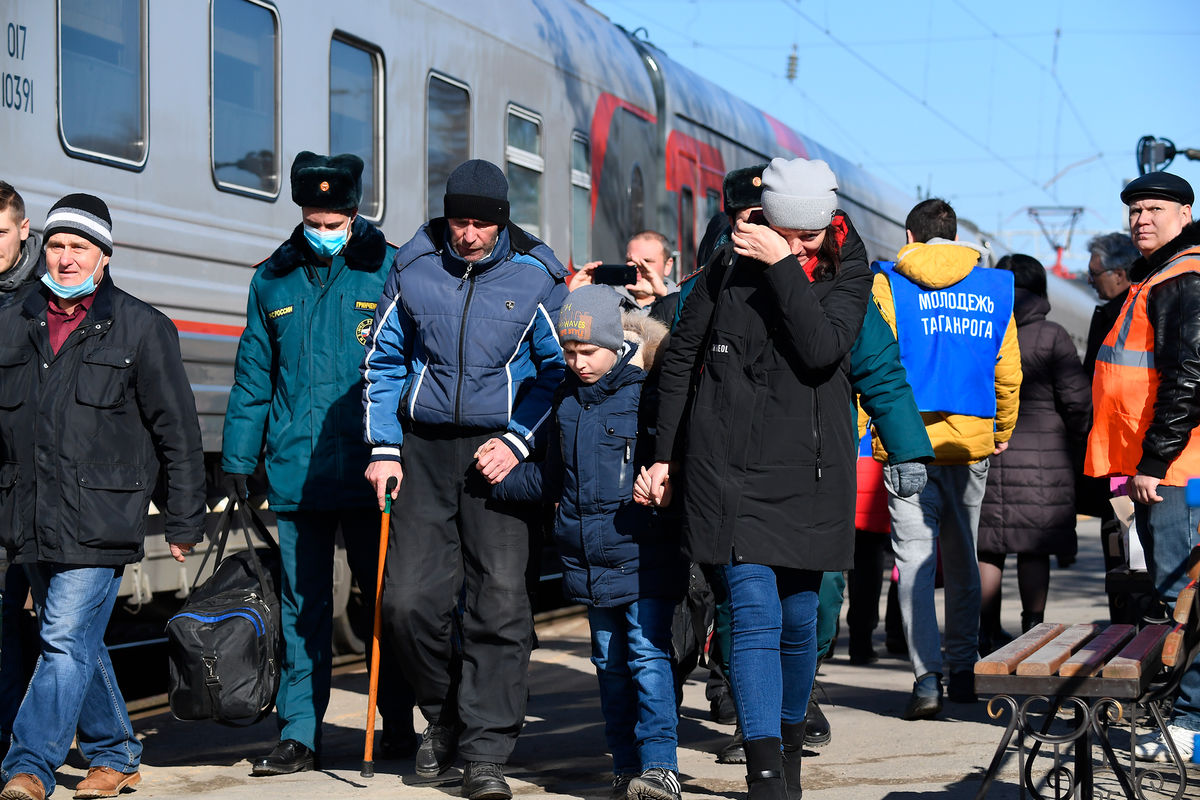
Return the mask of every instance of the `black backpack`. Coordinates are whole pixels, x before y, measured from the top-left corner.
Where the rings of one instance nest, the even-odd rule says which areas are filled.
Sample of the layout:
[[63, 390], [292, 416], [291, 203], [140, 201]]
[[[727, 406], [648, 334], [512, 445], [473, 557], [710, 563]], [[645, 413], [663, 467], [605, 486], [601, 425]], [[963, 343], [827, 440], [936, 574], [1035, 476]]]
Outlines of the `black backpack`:
[[[181, 720], [212, 720], [236, 726], [250, 725], [262, 720], [272, 711], [280, 677], [280, 606], [275, 587], [278, 583], [280, 550], [256, 512], [240, 503], [228, 505], [217, 522], [219, 534], [209, 547], [196, 575], [197, 582], [215, 548], [217, 556], [213, 573], [203, 584], [194, 584], [182, 610], [167, 621], [169, 672], [168, 702], [175, 717]], [[223, 557], [235, 515], [239, 521], [248, 549]], [[247, 517], [267, 547], [254, 549], [246, 523]]]

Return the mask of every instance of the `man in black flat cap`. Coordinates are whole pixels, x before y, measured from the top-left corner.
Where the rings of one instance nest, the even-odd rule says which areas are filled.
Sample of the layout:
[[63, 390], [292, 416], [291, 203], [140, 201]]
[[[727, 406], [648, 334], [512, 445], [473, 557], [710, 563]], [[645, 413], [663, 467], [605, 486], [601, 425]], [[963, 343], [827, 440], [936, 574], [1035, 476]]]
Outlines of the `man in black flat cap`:
[[[1200, 543], [1197, 532], [1200, 510], [1189, 508], [1185, 494], [1187, 480], [1200, 474], [1200, 297], [1200, 228], [1190, 218], [1194, 194], [1188, 182], [1174, 174], [1155, 172], [1129, 182], [1120, 196], [1129, 207], [1130, 237], [1141, 255], [1128, 272], [1132, 285], [1120, 315], [1098, 351], [1093, 388], [1095, 422], [1089, 438], [1084, 471], [1095, 477], [1128, 477], [1128, 493], [1134, 503], [1137, 530], [1147, 554], [1150, 573], [1161, 599], [1172, 604], [1188, 581], [1184, 566], [1194, 546]], [[1172, 724], [1137, 743], [1133, 751], [1140, 760], [1170, 761], [1169, 735], [1185, 762], [1193, 755], [1195, 734], [1200, 733], [1200, 663], [1191, 665], [1179, 685]]]
[[[277, 705], [280, 742], [269, 754], [253, 762], [253, 775], [280, 775], [314, 768], [320, 747], [322, 719], [328, 704], [331, 680], [334, 552], [339, 529], [351, 572], [367, 596], [373, 595], [377, 573], [379, 518], [372, 487], [361, 477], [371, 454], [363, 440], [358, 401], [363, 388], [359, 368], [378, 299], [396, 250], [378, 228], [356, 214], [362, 192], [362, 159], [352, 154], [325, 156], [306, 151], [297, 155], [291, 170], [292, 197], [303, 218], [286, 241], [258, 267], [250, 283], [246, 327], [240, 340], [224, 427], [222, 464], [230, 494], [245, 500], [247, 477], [255, 471], [264, 443], [269, 504], [276, 514], [282, 558], [281, 615], [284, 651]], [[380, 756], [413, 752], [416, 746], [406, 685], [390, 667], [390, 649], [384, 648], [378, 705], [385, 724]]]
[[366, 437], [373, 447], [368, 473], [382, 508], [389, 477], [399, 481], [386, 565], [383, 616], [428, 726], [416, 758], [416, 773], [424, 778], [440, 776], [461, 755], [466, 761], [462, 796], [480, 800], [512, 797], [502, 770], [512, 751], [524, 717], [532, 622], [525, 580], [531, 530], [540, 509], [493, 501], [489, 488], [530, 455], [566, 369], [554, 324], [566, 292], [566, 271], [548, 246], [509, 221], [508, 183], [501, 169], [486, 160], [470, 160], [457, 167], [446, 182], [445, 216], [428, 221], [398, 253], [377, 310], [364, 364]]

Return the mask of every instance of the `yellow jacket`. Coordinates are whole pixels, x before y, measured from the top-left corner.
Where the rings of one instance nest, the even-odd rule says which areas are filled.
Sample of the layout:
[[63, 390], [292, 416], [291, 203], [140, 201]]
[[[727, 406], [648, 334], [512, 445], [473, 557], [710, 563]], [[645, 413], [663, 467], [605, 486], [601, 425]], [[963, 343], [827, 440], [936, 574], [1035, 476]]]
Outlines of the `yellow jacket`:
[[[934, 463], [943, 465], [975, 463], [991, 455], [997, 445], [1010, 439], [1017, 419], [1022, 371], [1015, 323], [1011, 314], [1003, 337], [995, 368], [996, 418], [986, 418], [926, 411], [921, 414], [935, 455]], [[912, 243], [903, 248], [897, 256], [896, 271], [927, 288], [939, 289], [956, 284], [968, 275], [980, 260], [980, 251], [970, 245], [936, 239], [926, 243]], [[895, 334], [897, 326], [895, 307], [891, 286], [885, 274], [876, 274], [873, 286], [873, 297], [883, 317]], [[878, 437], [873, 442], [875, 459], [884, 460], [887, 455]]]

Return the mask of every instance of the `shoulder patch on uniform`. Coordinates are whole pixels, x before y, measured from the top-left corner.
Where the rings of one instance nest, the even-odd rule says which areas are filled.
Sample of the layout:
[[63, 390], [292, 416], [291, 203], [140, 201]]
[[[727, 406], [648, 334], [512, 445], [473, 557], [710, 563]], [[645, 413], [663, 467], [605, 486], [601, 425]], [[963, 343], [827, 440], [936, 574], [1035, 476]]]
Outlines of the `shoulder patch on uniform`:
[[358, 310], [375, 311], [377, 307], [377, 302], [361, 301], [355, 301], [355, 309]]
[[271, 319], [276, 319], [291, 313], [295, 310], [293, 305], [289, 305], [268, 312], [267, 316]]
[[367, 318], [360, 321], [357, 326], [355, 332], [356, 338], [361, 345], [365, 345], [373, 320], [369, 318]]

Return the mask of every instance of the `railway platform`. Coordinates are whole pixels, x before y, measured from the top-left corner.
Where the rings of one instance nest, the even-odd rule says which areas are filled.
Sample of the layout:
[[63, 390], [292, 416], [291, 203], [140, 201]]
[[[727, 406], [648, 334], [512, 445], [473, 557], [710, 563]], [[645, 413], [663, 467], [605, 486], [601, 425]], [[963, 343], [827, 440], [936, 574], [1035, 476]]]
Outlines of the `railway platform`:
[[[958, 800], [975, 797], [1004, 724], [988, 718], [985, 699], [971, 705], [947, 702], [939, 719], [907, 722], [900, 719], [914, 681], [907, 661], [885, 656], [867, 667], [847, 663], [844, 634], [818, 677], [818, 697], [832, 725], [832, 742], [805, 754], [803, 787], [810, 796], [824, 800], [911, 800], [930, 797]], [[177, 722], [166, 709], [148, 709], [134, 716], [135, 727], [144, 741], [143, 782], [131, 799], [174, 798], [256, 800], [326, 798], [407, 798], [429, 800], [459, 797], [461, 783], [458, 768], [437, 782], [422, 782], [413, 775], [411, 761], [376, 760], [374, 778], [360, 778], [367, 677], [362, 665], [338, 670], [326, 722], [322, 771], [267, 778], [250, 777], [250, 758], [267, 752], [275, 742], [274, 718], [249, 728], [233, 729], [211, 723]], [[539, 621], [540, 647], [531, 658], [531, 699], [525, 728], [506, 771], [516, 797], [607, 799], [610, 778], [594, 674], [590, 661], [586, 618], [580, 613]], [[687, 684], [679, 728], [681, 780], [685, 797], [740, 797], [745, 793], [744, 766], [716, 764], [714, 755], [734, 729], [710, 722], [701, 671]], [[1096, 520], [1080, 518], [1080, 556], [1071, 569], [1053, 569], [1049, 615], [1066, 622], [1098, 622], [1108, 620]], [[1007, 760], [988, 796], [1000, 800], [1018, 797], [1016, 756]], [[1020, 631], [1014, 568], [1006, 571], [1005, 629]], [[73, 751], [73, 761], [60, 771], [58, 796], [68, 797], [85, 772]], [[1189, 771], [1196, 797], [1200, 797], [1200, 764]], [[882, 655], [882, 625], [875, 638]], [[1097, 791], [1104, 787], [1104, 775], [1097, 775]]]

